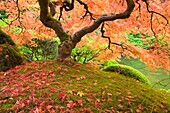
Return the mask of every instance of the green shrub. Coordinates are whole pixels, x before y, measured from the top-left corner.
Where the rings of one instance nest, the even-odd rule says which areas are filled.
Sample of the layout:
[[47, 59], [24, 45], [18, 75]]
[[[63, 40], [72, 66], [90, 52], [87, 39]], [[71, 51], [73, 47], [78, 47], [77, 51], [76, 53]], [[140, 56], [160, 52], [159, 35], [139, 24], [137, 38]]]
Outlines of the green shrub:
[[55, 40], [47, 39], [43, 40], [35, 38], [32, 39], [32, 41], [37, 45], [35, 46], [34, 46], [26, 44], [22, 45], [20, 49], [20, 52], [26, 56], [29, 60], [37, 61], [44, 60], [51, 60], [57, 57], [58, 55], [58, 41], [54, 39]]
[[5, 10], [0, 10], [0, 27], [7, 26], [8, 26], [7, 22], [6, 22], [9, 16], [9, 14], [7, 14]]
[[117, 72], [124, 75], [135, 79], [140, 81], [141, 82], [145, 83], [146, 84], [151, 85], [150, 81], [146, 78], [146, 76], [139, 71], [129, 66], [117, 64], [109, 66], [108, 66], [102, 69], [102, 70], [107, 71]]
[[95, 58], [99, 53], [101, 51], [97, 50], [99, 51], [92, 50], [88, 47], [84, 45], [80, 48], [77, 48], [77, 47], [72, 50], [71, 57], [74, 61], [76, 61], [80, 63], [86, 63], [90, 62], [90, 61], [95, 59]]
[[8, 15], [5, 10], [0, 10], [0, 19], [3, 20], [8, 18], [9, 17], [9, 13]]
[[[35, 38], [32, 39], [32, 41], [37, 45], [35, 46], [34, 44], [34, 46], [27, 44], [22, 45], [20, 48], [20, 52], [26, 56], [29, 60], [37, 61], [44, 60], [49, 60], [49, 59], [51, 60], [57, 57], [58, 55], [58, 45], [62, 42], [56, 38], [53, 40], [47, 39], [43, 40]], [[88, 47], [84, 45], [80, 48], [77, 48], [77, 47], [72, 50], [71, 57], [74, 61], [76, 61], [80, 63], [87, 63], [94, 59], [99, 52], [100, 51], [96, 51], [92, 50]]]
[[148, 49], [149, 47], [149, 45], [153, 44], [155, 39], [155, 37], [144, 34], [142, 34], [144, 38], [142, 38], [140, 33], [131, 33], [127, 34], [128, 36], [128, 41], [133, 43], [136, 45], [134, 46], [139, 46], [143, 48], [144, 49]]

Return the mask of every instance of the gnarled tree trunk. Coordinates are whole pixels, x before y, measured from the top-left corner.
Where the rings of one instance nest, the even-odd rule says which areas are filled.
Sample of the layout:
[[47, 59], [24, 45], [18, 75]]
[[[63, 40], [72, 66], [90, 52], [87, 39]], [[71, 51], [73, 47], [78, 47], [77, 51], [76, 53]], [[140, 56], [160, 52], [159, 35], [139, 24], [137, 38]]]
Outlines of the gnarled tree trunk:
[[[117, 14], [113, 13], [114, 14], [104, 14], [94, 20], [92, 24], [84, 27], [73, 34], [72, 35], [67, 33], [64, 29], [60, 21], [60, 20], [61, 19], [57, 20], [52, 17], [55, 15], [55, 7], [50, 0], [38, 0], [40, 7], [40, 19], [41, 21], [45, 26], [50, 28], [54, 30], [61, 41], [61, 44], [58, 51], [59, 55], [57, 59], [60, 61], [68, 63], [73, 61], [70, 56], [71, 56], [71, 52], [72, 50], [81, 39], [83, 36], [87, 34], [92, 32], [98, 28], [103, 22], [108, 21], [113, 21], [117, 19], [124, 19], [129, 17], [133, 10], [135, 6], [133, 0], [126, 0], [127, 4], [127, 7], [125, 11], [121, 13]], [[72, 0], [72, 2], [71, 3], [66, 0], [62, 0], [63, 4], [64, 4], [62, 8], [63, 8], [67, 11], [74, 9], [74, 0]], [[89, 12], [87, 7], [88, 7], [83, 1], [79, 0], [76, 0], [82, 5], [84, 5], [87, 14], [88, 11]], [[50, 13], [49, 10], [49, 6], [50, 8]]]
[[71, 52], [74, 47], [73, 42], [70, 40], [66, 40], [64, 41], [59, 45], [58, 50], [58, 55], [57, 60], [63, 62], [67, 63], [65, 64], [71, 64], [75, 62], [71, 59], [70, 55], [71, 57]]
[[22, 56], [19, 52], [15, 44], [12, 40], [10, 36], [6, 34], [1, 30], [0, 31], [0, 71], [5, 71], [13, 67], [22, 63], [23, 61], [24, 56], [23, 58]]

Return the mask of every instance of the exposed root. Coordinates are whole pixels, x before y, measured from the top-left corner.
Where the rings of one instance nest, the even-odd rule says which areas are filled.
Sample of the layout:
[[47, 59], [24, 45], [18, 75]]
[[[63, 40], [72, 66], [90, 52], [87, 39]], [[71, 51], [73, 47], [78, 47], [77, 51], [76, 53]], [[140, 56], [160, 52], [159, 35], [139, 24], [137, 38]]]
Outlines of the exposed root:
[[62, 64], [73, 65], [75, 64], [75, 61], [71, 58], [70, 57], [64, 58], [59, 57], [58, 56], [57, 61], [64, 63]]

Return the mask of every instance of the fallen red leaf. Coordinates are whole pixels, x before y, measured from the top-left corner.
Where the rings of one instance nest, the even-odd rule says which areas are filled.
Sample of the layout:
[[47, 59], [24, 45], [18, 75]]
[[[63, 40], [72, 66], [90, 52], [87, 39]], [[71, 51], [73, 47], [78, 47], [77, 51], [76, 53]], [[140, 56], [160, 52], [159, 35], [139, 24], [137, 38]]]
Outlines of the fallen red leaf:
[[58, 98], [62, 100], [63, 103], [64, 101], [66, 97], [66, 96], [65, 92], [59, 92], [58, 94]]

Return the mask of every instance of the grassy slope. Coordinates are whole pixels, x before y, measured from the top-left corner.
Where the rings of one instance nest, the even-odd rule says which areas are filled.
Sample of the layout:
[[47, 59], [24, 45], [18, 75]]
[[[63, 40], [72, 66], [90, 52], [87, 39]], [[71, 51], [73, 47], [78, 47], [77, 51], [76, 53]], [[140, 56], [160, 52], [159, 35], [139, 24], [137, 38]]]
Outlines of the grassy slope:
[[137, 81], [130, 78], [125, 77], [112, 72], [107, 72], [99, 71], [90, 67], [89, 65], [80, 65], [68, 66], [60, 64], [55, 61], [45, 61], [47, 62], [42, 62], [26, 64], [17, 67], [5, 73], [0, 72], [0, 112], [6, 112], [13, 111], [17, 112], [21, 111], [28, 112], [36, 110], [42, 111], [46, 111], [65, 112], [63, 111], [72, 112], [70, 111], [77, 112], [116, 112], [121, 111], [145, 113], [154, 112], [163, 113], [170, 112], [170, 94], [151, 88]]

